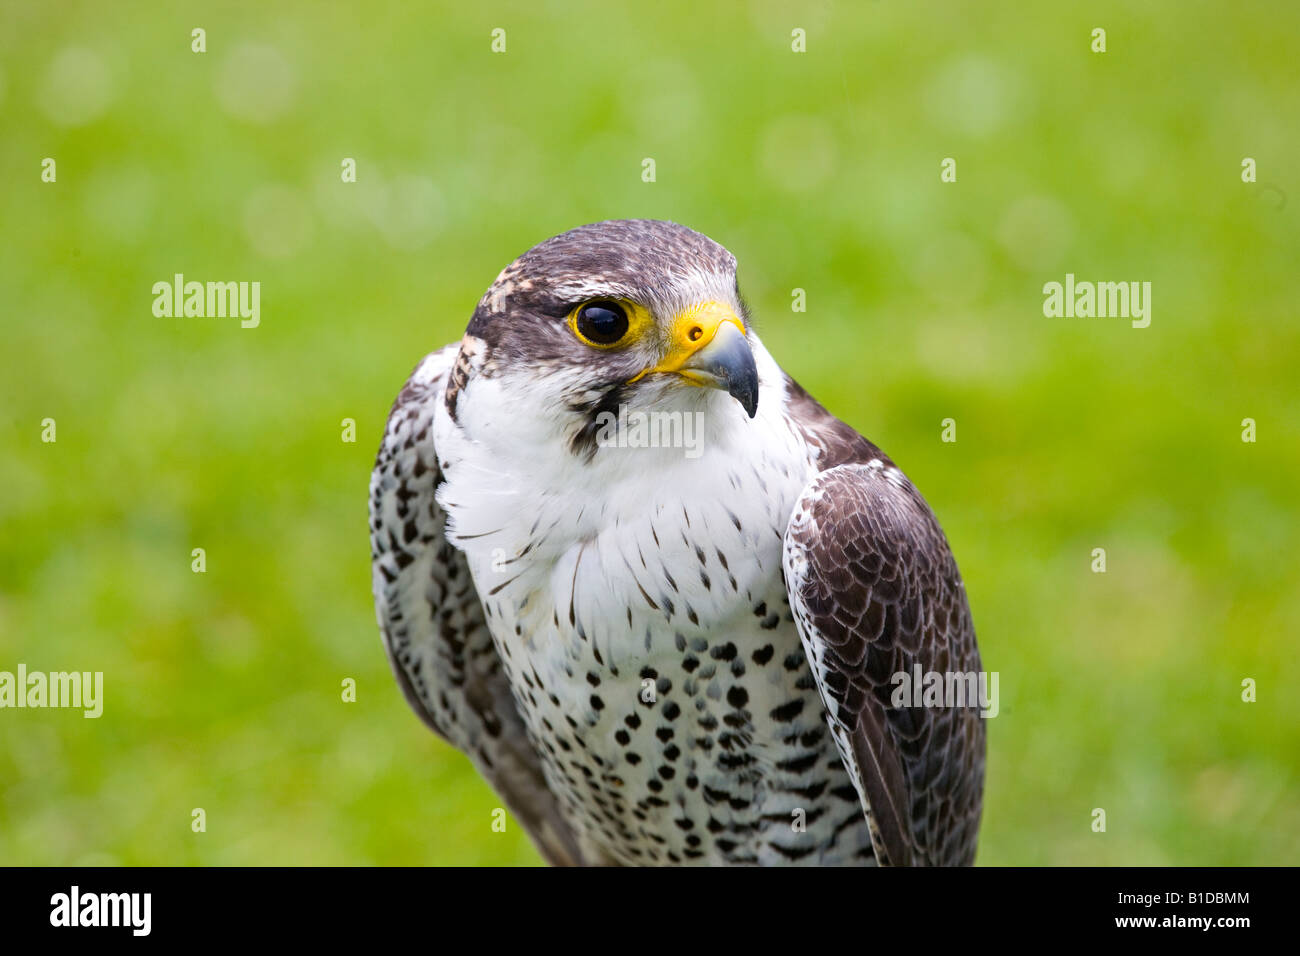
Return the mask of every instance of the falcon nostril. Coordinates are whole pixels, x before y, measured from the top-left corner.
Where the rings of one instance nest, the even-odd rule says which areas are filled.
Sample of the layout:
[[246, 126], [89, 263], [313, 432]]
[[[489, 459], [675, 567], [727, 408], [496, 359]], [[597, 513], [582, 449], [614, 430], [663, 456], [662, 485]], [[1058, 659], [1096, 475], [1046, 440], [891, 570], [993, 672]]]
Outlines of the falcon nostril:
[[691, 328], [688, 333], [689, 340], [693, 342], [699, 340], [703, 334], [703, 329], [698, 325]]

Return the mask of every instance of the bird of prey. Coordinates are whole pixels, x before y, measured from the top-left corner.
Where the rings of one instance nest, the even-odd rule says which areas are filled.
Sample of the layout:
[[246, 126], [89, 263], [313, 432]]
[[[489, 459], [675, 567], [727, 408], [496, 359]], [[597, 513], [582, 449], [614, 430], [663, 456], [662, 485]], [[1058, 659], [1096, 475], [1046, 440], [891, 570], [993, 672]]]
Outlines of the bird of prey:
[[[400, 390], [388, 419], [369, 488], [373, 584], [382, 641], [407, 702], [432, 730], [468, 756], [549, 862], [559, 865], [782, 864], [952, 865], [973, 863], [982, 801], [985, 734], [974, 703], [924, 706], [894, 696], [900, 674], [979, 672], [980, 662], [963, 582], [944, 534], [921, 494], [885, 454], [823, 408], [778, 365], [757, 336], [737, 283], [735, 257], [719, 244], [689, 228], [662, 221], [620, 220], [581, 226], [534, 246], [502, 271], [478, 304], [462, 340], [425, 356]], [[644, 440], [656, 421], [667, 441]]]

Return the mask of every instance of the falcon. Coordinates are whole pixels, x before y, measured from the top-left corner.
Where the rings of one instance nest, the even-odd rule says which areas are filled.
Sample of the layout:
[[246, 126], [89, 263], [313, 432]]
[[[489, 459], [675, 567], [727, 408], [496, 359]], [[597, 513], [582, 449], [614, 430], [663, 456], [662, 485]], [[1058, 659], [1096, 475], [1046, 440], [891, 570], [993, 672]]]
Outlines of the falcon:
[[[504, 269], [477, 305], [463, 339], [423, 358], [392, 406], [372, 476], [369, 502], [374, 594], [381, 634], [396, 680], [413, 710], [435, 733], [466, 754], [548, 861], [557, 865], [962, 865], [974, 862], [983, 790], [985, 733], [974, 702], [919, 702], [895, 693], [901, 675], [978, 673], [980, 661], [964, 585], [944, 534], [922, 495], [883, 452], [819, 405], [764, 349], [738, 287], [734, 255], [702, 234], [667, 221], [619, 220], [581, 226], [536, 245]], [[622, 431], [649, 421], [698, 423], [697, 446], [689, 454], [678, 441], [628, 441]]]

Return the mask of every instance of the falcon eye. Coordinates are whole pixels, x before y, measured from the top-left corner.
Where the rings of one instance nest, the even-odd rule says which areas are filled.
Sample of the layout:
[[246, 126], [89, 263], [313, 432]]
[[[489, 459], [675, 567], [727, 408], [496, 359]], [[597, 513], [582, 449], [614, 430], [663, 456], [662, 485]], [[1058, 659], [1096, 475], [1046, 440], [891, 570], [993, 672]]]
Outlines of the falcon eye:
[[583, 305], [577, 310], [574, 320], [574, 328], [582, 339], [590, 344], [598, 346], [611, 346], [617, 344], [627, 334], [629, 327], [629, 319], [623, 306], [617, 302], [609, 300], [597, 300]]

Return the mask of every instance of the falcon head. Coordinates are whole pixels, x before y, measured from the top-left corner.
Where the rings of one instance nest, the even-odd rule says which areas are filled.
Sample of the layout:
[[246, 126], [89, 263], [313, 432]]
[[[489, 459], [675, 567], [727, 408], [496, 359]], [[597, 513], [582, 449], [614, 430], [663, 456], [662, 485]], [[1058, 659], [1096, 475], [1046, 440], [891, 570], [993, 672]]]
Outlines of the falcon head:
[[592, 455], [601, 413], [618, 413], [621, 406], [635, 410], [721, 411], [715, 400], [753, 417], [758, 405], [759, 379], [745, 308], [737, 285], [735, 256], [706, 236], [674, 223], [649, 220], [613, 220], [582, 226], [539, 243], [504, 269], [481, 300], [469, 325], [455, 376], [447, 391], [448, 410], [457, 417], [457, 402], [468, 381], [490, 380], [499, 394], [493, 408], [513, 408], [512, 414], [543, 417], [560, 428], [575, 453]]

